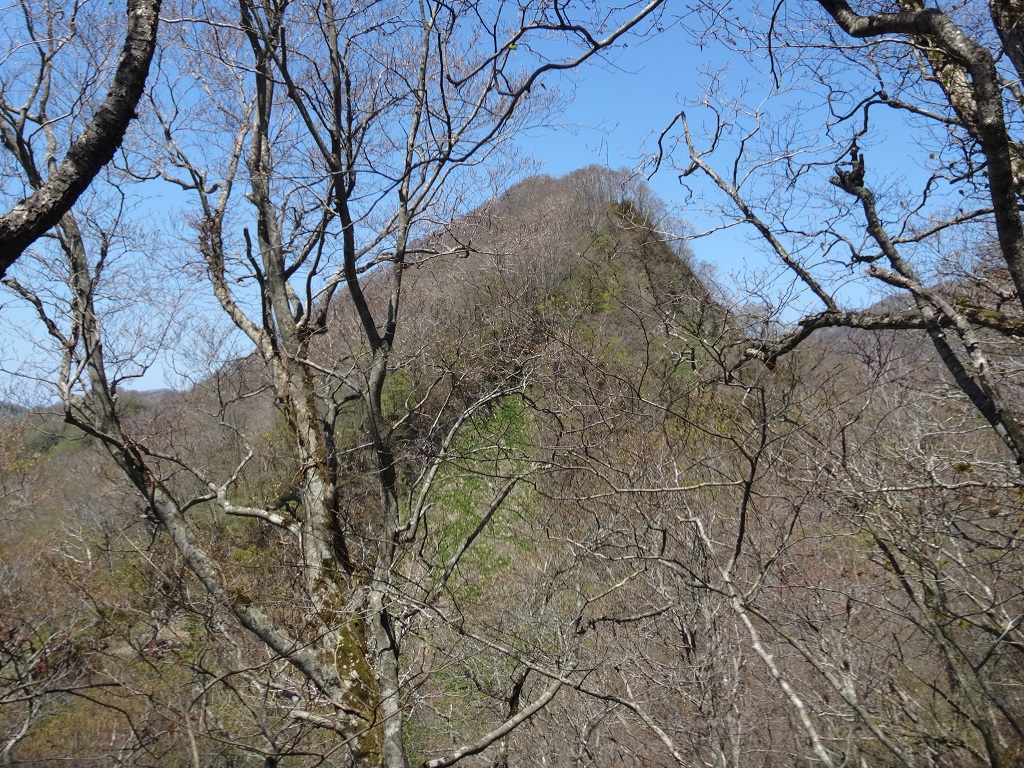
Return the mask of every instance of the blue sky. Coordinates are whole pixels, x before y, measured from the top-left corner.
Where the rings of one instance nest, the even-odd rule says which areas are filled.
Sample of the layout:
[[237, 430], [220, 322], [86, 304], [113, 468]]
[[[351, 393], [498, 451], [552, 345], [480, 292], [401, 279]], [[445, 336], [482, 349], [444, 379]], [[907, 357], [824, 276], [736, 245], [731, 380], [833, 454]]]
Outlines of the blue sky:
[[[555, 126], [530, 130], [519, 143], [525, 153], [532, 154], [543, 172], [556, 177], [591, 164], [634, 170], [641, 166], [644, 156], [655, 151], [660, 133], [674, 120], [688, 98], [695, 97], [700, 69], [728, 65], [735, 72], [750, 72], [749, 62], [730, 56], [719, 46], [699, 48], [678, 27], [614, 51], [605, 62], [591, 62], [567, 76], [556, 85], [571, 98]], [[714, 266], [716, 273], [728, 283], [730, 274], [742, 271], [744, 261], [761, 259], [743, 233], [732, 231], [689, 243], [697, 258]], [[685, 193], [671, 168], [664, 168], [649, 179], [649, 184], [662, 200], [697, 227], [709, 224], [695, 207], [684, 205]]]
[[[646, 152], [654, 148], [659, 134], [673, 119], [680, 109], [680, 96], [686, 96], [687, 86], [692, 87], [699, 62], [694, 55], [701, 53], [683, 41], [679, 30], [670, 30], [664, 34], [615, 50], [606, 61], [591, 61], [556, 84], [570, 99], [556, 126], [534, 129], [526, 133], [519, 145], [541, 163], [541, 171], [556, 177], [593, 163], [615, 168], [637, 168]], [[673, 173], [662, 173], [650, 180], [651, 185], [664, 200], [671, 201], [679, 192]]]
[[[743, 83], [749, 88], [748, 96], [755, 99], [764, 94], [764, 73], [757, 72], [758, 60], [727, 51], [725, 44], [715, 40], [700, 48], [680, 27], [671, 27], [664, 34], [633, 41], [611, 52], [604, 61], [590, 61], [577, 71], [547, 82], [567, 95], [566, 109], [554, 119], [557, 125], [527, 131], [518, 143], [522, 151], [533, 156], [542, 172], [557, 176], [594, 163], [616, 168], [638, 168], [645, 154], [654, 150], [658, 135], [669, 125], [687, 100], [696, 97], [702, 70], [728, 68], [727, 81], [733, 86]], [[787, 275], [767, 257], [749, 229], [735, 228], [689, 244], [698, 260], [713, 265], [718, 281], [729, 288], [741, 284], [748, 272], [767, 269], [784, 285], [790, 283]], [[650, 187], [684, 220], [700, 231], [715, 223], [700, 211], [697, 202], [719, 198], [715, 191], [700, 186], [695, 198], [688, 199], [671, 168], [665, 168], [650, 180]], [[872, 151], [879, 167], [888, 160], [895, 169], [898, 157], [904, 170], [908, 153], [921, 149], [910, 144], [911, 136], [896, 124], [877, 141]], [[155, 370], [133, 386], [141, 389], [164, 386], [160, 372]], [[796, 319], [801, 310], [797, 301], [787, 319]], [[801, 98], [798, 87], [790, 98]], [[5, 345], [0, 341], [0, 358]], [[5, 306], [5, 315], [14, 308]]]
[[[572, 96], [557, 127], [531, 130], [520, 142], [523, 150], [534, 155], [544, 173], [557, 176], [596, 162], [614, 168], [638, 168], [645, 154], [656, 149], [658, 136], [688, 102], [695, 99], [708, 71], [723, 71], [726, 87], [734, 92], [743, 90], [752, 107], [768, 94], [769, 79], [766, 60], [755, 55], [741, 56], [719, 39], [699, 47], [683, 29], [674, 27], [661, 34], [616, 50], [605, 63], [590, 63], [568, 76], [560, 87]], [[718, 282], [732, 289], [752, 279], [763, 280], [766, 272], [778, 277], [780, 300], [793, 303], [787, 319], [794, 320], [809, 310], [820, 309], [815, 301], [803, 305], [784, 290], [791, 277], [765, 249], [758, 235], [748, 226], [732, 228], [689, 243], [697, 259], [713, 266]], [[908, 130], [902, 115], [873, 111], [872, 133], [860, 145], [868, 148], [872, 181], [880, 192], [900, 184], [921, 183], [929, 154], [920, 142], [920, 134]], [[656, 193], [696, 230], [710, 230], [717, 222], [700, 211], [701, 200], [726, 205], [719, 191], [695, 177], [688, 179], [698, 194], [689, 199], [674, 170], [666, 165], [648, 181]], [[801, 140], [812, 146], [823, 139], [821, 131], [826, 116], [821, 107], [821, 95], [803, 87], [799, 74], [790, 74], [789, 91], [774, 97], [774, 115], [783, 123], [790, 121], [786, 106], [812, 108], [802, 122], [791, 121]], [[846, 285], [844, 299], [863, 306], [881, 297], [865, 286], [860, 269], [845, 274], [840, 268], [833, 277]], [[728, 144], [712, 159], [721, 173], [732, 160]], [[828, 195], [830, 164], [818, 170], [818, 184]], [[764, 184], [754, 177], [747, 192], [756, 195]], [[687, 107], [692, 123], [700, 122], [701, 110]], [[853, 220], [853, 232], [863, 232], [863, 225]], [[677, 152], [676, 163], [683, 164], [685, 158]], [[800, 215], [817, 216], [813, 208]]]
[[649, 138], [655, 138], [680, 109], [678, 95], [687, 78], [679, 76], [695, 67], [687, 51], [679, 49], [679, 35], [670, 33], [612, 53], [611, 62], [590, 62], [580, 70], [564, 77], [561, 89], [572, 97], [567, 109], [561, 116], [561, 127], [530, 130], [521, 143], [526, 149], [533, 150], [544, 165], [544, 172], [559, 175], [595, 163], [617, 168], [636, 165]]
[[[615, 168], [637, 169], [657, 148], [658, 137], [691, 99], [696, 98], [703, 70], [726, 70], [730, 79], [759, 80], [755, 63], [730, 52], [716, 42], [700, 48], [684, 30], [676, 25], [657, 35], [617, 48], [603, 61], [592, 61], [553, 84], [571, 98], [555, 126], [530, 130], [519, 143], [524, 152], [532, 154], [543, 172], [557, 177], [593, 163]], [[747, 266], [758, 266], [765, 260], [745, 231], [734, 229], [688, 243], [697, 259], [713, 266], [722, 283], [735, 283]], [[656, 194], [696, 229], [708, 229], [713, 225], [687, 197], [675, 173], [668, 164], [647, 180]]]

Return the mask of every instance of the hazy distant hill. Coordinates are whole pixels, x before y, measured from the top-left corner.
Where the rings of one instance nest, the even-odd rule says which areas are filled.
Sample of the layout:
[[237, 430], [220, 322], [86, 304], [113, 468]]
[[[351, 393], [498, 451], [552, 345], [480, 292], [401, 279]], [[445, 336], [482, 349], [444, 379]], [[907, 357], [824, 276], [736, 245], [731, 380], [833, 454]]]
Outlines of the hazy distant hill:
[[28, 410], [22, 406], [5, 402], [0, 402], [0, 422], [5, 422], [14, 419], [18, 419]]

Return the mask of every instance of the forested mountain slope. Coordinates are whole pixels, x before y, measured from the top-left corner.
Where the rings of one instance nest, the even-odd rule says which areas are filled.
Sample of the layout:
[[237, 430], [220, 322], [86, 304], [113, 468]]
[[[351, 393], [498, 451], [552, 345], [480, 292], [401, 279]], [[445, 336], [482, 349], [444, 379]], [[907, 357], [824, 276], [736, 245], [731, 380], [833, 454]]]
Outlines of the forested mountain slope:
[[[149, 400], [121, 391], [101, 423], [101, 395], [88, 391], [67, 410], [74, 427], [39, 412], [5, 429], [0, 647], [0, 754], [11, 763], [163, 765], [560, 765], [937, 765], [1015, 764], [1023, 755], [1021, 500], [1002, 448], [937, 375], [933, 355], [903, 336], [816, 337], [768, 367], [744, 354], [752, 340], [659, 225], [660, 206], [643, 186], [607, 169], [587, 168], [563, 178], [531, 178], [362, 276], [360, 293], [340, 293], [323, 328], [283, 364], [259, 352], [224, 365], [192, 389]], [[363, 317], [401, 316], [388, 354], [382, 354]]]

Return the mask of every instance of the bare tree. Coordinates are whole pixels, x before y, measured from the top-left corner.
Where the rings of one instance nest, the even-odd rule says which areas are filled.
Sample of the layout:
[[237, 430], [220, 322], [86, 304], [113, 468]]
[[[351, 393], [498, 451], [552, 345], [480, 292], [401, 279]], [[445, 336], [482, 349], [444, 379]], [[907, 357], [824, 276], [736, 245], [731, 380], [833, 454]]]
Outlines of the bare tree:
[[[681, 183], [716, 194], [715, 212], [722, 227], [747, 226], [786, 278], [765, 268], [748, 287], [769, 321], [739, 338], [739, 354], [724, 366], [742, 387], [765, 381], [765, 372], [802, 368], [807, 402], [764, 421], [768, 434], [791, 433], [765, 456], [778, 464], [774, 481], [748, 474], [752, 498], [766, 498], [781, 486], [796, 500], [788, 523], [781, 499], [759, 515], [768, 528], [746, 531], [747, 544], [766, 549], [746, 582], [730, 571], [734, 561], [717, 536], [704, 533], [705, 547], [719, 550], [718, 586], [749, 633], [750, 644], [785, 698], [815, 760], [836, 765], [878, 758], [909, 766], [959, 760], [988, 765], [1012, 764], [1020, 753], [1019, 702], [1005, 693], [1013, 688], [1019, 606], [1019, 525], [1014, 514], [1021, 467], [1019, 361], [1019, 152], [1020, 88], [1013, 9], [1008, 5], [896, 3], [890, 12], [857, 12], [844, 2], [778, 6], [764, 19], [716, 14], [714, 31], [729, 46], [764, 57], [763, 85], [738, 94], [717, 74], [709, 75], [707, 89], [661, 138], [662, 160], [674, 156]], [[895, 123], [918, 142], [905, 164], [891, 153], [883, 165], [881, 131]], [[836, 378], [816, 379], [806, 363], [816, 360]], [[888, 298], [864, 309], [873, 282]], [[999, 565], [983, 553], [999, 550]]]
[[[715, 81], [699, 106], [721, 109], [709, 143], [701, 145], [683, 114], [679, 124], [688, 162], [680, 167], [686, 177], [702, 176], [721, 192], [741, 222], [751, 225], [799, 282], [815, 311], [800, 322], [799, 331], [749, 352], [771, 364], [818, 328], [842, 326], [870, 329], [924, 328], [957, 386], [1001, 437], [1020, 465], [1022, 459], [1021, 434], [1006, 382], [993, 373], [991, 334], [1014, 338], [1019, 292], [1020, 219], [1014, 158], [1020, 153], [1015, 133], [1019, 110], [1020, 73], [999, 56], [1015, 25], [1011, 8], [993, 2], [991, 17], [964, 3], [944, 11], [913, 2], [899, 4], [899, 12], [859, 15], [845, 3], [820, 3], [828, 16], [784, 24], [782, 6], [765, 31], [773, 79], [780, 86], [759, 109], [729, 101]], [[941, 132], [922, 157], [929, 166], [921, 175], [919, 188], [877, 189], [889, 168], [872, 169], [869, 162], [880, 111], [885, 109], [927, 138], [933, 126]], [[831, 271], [864, 267], [869, 277], [910, 297], [914, 311], [856, 313], [843, 309]], [[787, 82], [808, 75], [821, 85], [822, 126], [817, 131], [818, 144], [799, 143], [771, 108], [791, 96]], [[986, 286], [961, 301], [934, 282], [966, 272]], [[796, 208], [804, 195], [827, 200], [833, 210], [818, 227]], [[730, 174], [718, 171], [710, 158], [737, 140], [742, 150]], [[844, 91], [829, 78], [837, 62], [851, 63]], [[755, 188], [767, 176], [780, 185], [764, 198]], [[954, 260], [972, 249], [988, 254], [957, 267]], [[847, 47], [836, 36], [844, 33], [868, 42]], [[934, 253], [943, 253], [948, 265], [936, 264]], [[993, 298], [985, 307], [978, 304], [986, 291]], [[788, 52], [798, 48], [804, 53], [798, 59]], [[764, 149], [752, 150], [763, 139]]]
[[[443, 626], [500, 658], [529, 657], [526, 641], [497, 642], [492, 632], [470, 633], [463, 625], [461, 567], [547, 458], [507, 435], [535, 371], [529, 355], [468, 387], [452, 368], [424, 369], [422, 381], [400, 376], [396, 352], [407, 272], [432, 258], [466, 251], [472, 244], [443, 236], [441, 225], [473, 202], [472, 191], [507, 139], [550, 105], [540, 82], [546, 73], [578, 66], [651, 22], [661, 0], [610, 10], [561, 5], [529, 7], [391, 3], [339, 7], [330, 2], [292, 4], [242, 2], [235, 6], [196, 4], [175, 27], [178, 60], [168, 56], [151, 92], [150, 148], [128, 167], [138, 177], [158, 176], [182, 189], [190, 201], [188, 244], [218, 305], [252, 350], [236, 367], [259, 370], [241, 386], [226, 367], [206, 383], [204, 405], [227, 448], [216, 460], [202, 459], [181, 436], [160, 436], [132, 422], [119, 391], [100, 301], [118, 220], [94, 228], [74, 213], [65, 214], [53, 235], [65, 265], [64, 306], [46, 296], [36, 274], [7, 278], [6, 285], [33, 306], [62, 357], [57, 387], [68, 419], [98, 441], [138, 495], [144, 514], [172, 544], [200, 597], [179, 598], [245, 659], [220, 675], [254, 713], [273, 705], [294, 732], [319, 734], [302, 742], [336, 764], [409, 765], [405, 731], [419, 673], [435, 674], [423, 627]], [[549, 677], [512, 675], [511, 690], [477, 727], [455, 730], [452, 745], [424, 762], [447, 766], [490, 748], [551, 702], [577, 664], [571, 622], [552, 616]], [[288, 555], [263, 590], [242, 578], [208, 519], [210, 514], [275, 528]], [[246, 428], [244, 405], [269, 391], [284, 435], [285, 464], [276, 470], [274, 495], [250, 486], [260, 435]], [[269, 747], [224, 735], [269, 760], [296, 742], [264, 732]], [[417, 450], [403, 437], [416, 423], [424, 431]]]
[[[124, 43], [102, 102], [75, 137], [65, 139], [54, 123], [80, 123], [87, 114], [81, 111], [94, 96], [62, 78], [62, 68], [82, 65], [79, 23], [97, 23], [88, 7], [77, 3], [66, 9], [38, 9], [29, 1], [4, 11], [11, 46], [4, 59], [4, 96], [0, 102], [0, 136], [8, 153], [17, 159], [19, 186], [4, 189], [5, 198], [23, 197], [0, 217], [0, 278], [29, 245], [53, 228], [116, 153], [141, 100], [156, 46], [160, 4], [159, 0], [127, 0]], [[107, 72], [79, 72], [90, 91], [107, 76]]]

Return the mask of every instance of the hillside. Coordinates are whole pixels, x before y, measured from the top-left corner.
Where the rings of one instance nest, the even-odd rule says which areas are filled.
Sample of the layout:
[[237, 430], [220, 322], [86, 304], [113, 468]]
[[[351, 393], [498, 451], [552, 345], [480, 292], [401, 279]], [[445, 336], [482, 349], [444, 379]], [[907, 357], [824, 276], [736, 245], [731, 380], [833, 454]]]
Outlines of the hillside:
[[273, 343], [224, 365], [189, 391], [149, 396], [87, 392], [62, 414], [33, 412], [8, 428], [3, 457], [0, 622], [0, 751], [15, 763], [50, 765], [95, 761], [129, 765], [374, 765], [387, 728], [397, 728], [405, 765], [525, 766], [804, 765], [818, 760], [815, 738], [852, 765], [973, 765], [989, 738], [1008, 766], [1021, 757], [1021, 500], [999, 445], [934, 372], [934, 358], [913, 333], [821, 332], [770, 369], [741, 355], [749, 341], [660, 224], [662, 207], [643, 186], [607, 169], [587, 168], [562, 178], [531, 178], [410, 247], [407, 260], [384, 264], [339, 294], [323, 326], [288, 349], [288, 320], [277, 315]]

